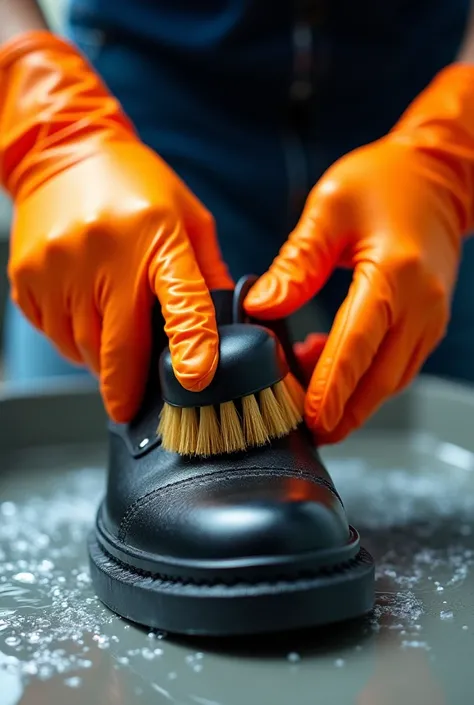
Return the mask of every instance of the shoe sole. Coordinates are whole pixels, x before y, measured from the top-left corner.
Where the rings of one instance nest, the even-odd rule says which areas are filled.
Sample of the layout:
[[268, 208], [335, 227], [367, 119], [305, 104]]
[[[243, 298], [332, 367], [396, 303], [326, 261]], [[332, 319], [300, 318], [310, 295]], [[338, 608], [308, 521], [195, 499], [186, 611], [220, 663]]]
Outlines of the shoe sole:
[[312, 574], [307, 570], [299, 577], [277, 577], [264, 581], [228, 583], [213, 581], [172, 579], [135, 569], [117, 560], [107, 553], [99, 542], [95, 529], [90, 535], [88, 543], [92, 581], [99, 599], [110, 609], [124, 618], [145, 626], [178, 634], [216, 636], [234, 636], [286, 631], [326, 625], [361, 617], [372, 610], [374, 602], [374, 562], [372, 557], [363, 547], [350, 561], [317, 570]]

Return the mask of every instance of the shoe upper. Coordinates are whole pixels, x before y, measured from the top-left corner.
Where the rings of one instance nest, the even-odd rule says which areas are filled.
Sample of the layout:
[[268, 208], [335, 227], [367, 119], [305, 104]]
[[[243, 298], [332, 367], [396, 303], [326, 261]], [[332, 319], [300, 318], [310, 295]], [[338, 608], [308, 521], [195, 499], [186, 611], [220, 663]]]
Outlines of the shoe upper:
[[111, 425], [108, 489], [102, 515], [106, 529], [122, 544], [144, 552], [181, 559], [222, 560], [243, 557], [274, 556], [337, 548], [348, 543], [350, 531], [342, 503], [304, 428], [297, 429], [288, 436], [269, 445], [244, 452], [201, 459], [185, 458], [162, 449], [157, 440], [145, 444], [143, 439], [153, 437], [145, 431], [151, 420], [146, 421], [137, 427]]

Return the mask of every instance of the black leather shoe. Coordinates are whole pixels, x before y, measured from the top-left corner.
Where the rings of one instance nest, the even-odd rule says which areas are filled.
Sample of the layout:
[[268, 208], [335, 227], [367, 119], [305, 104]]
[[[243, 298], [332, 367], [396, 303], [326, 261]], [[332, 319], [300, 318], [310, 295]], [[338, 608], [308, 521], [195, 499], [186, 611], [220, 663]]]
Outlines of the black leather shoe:
[[255, 633], [299, 628], [336, 622], [362, 615], [372, 609], [374, 592], [374, 568], [371, 556], [360, 546], [358, 532], [348, 525], [341, 501], [330, 478], [301, 429], [268, 447], [203, 461], [189, 460], [163, 450], [156, 442], [144, 444], [147, 437], [128, 433], [124, 427], [113, 427], [110, 439], [110, 472], [106, 497], [98, 513], [96, 527], [89, 544], [93, 581], [100, 599], [119, 615], [144, 625], [177, 633], [223, 635]]
[[[363, 615], [372, 609], [374, 597], [374, 565], [371, 557], [360, 545], [358, 532], [348, 524], [342, 502], [304, 426], [266, 447], [203, 459], [184, 458], [164, 450], [155, 434], [161, 402], [151, 390], [138, 417], [129, 425], [110, 424], [109, 476], [106, 496], [98, 512], [96, 526], [89, 540], [91, 575], [99, 598], [120, 616], [151, 627], [177, 633], [215, 635], [251, 634], [300, 628], [338, 622]], [[156, 379], [148, 389], [158, 389]]]

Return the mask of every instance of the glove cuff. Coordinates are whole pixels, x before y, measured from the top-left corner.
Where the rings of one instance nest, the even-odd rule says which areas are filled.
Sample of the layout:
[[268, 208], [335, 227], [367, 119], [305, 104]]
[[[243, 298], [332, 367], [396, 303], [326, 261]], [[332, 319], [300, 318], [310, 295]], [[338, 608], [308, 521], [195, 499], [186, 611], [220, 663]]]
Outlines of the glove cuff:
[[47, 31], [32, 31], [14, 38], [0, 48], [0, 182], [13, 198], [32, 191], [56, 173], [97, 151], [98, 143], [104, 134], [121, 139], [135, 135], [134, 128], [93, 68], [73, 45]]

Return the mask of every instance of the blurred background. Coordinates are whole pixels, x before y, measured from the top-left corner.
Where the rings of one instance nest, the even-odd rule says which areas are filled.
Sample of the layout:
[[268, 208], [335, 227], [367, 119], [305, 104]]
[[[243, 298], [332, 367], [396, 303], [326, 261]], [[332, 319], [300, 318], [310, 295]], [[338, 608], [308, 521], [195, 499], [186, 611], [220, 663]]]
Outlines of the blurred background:
[[[8, 199], [0, 188], [0, 324], [3, 329], [3, 319], [8, 288], [6, 272], [8, 253], [8, 240], [10, 227], [11, 213], [11, 207]], [[63, 21], [68, 0], [40, 0], [40, 4], [46, 13], [51, 24], [55, 29], [60, 30], [63, 25]]]

